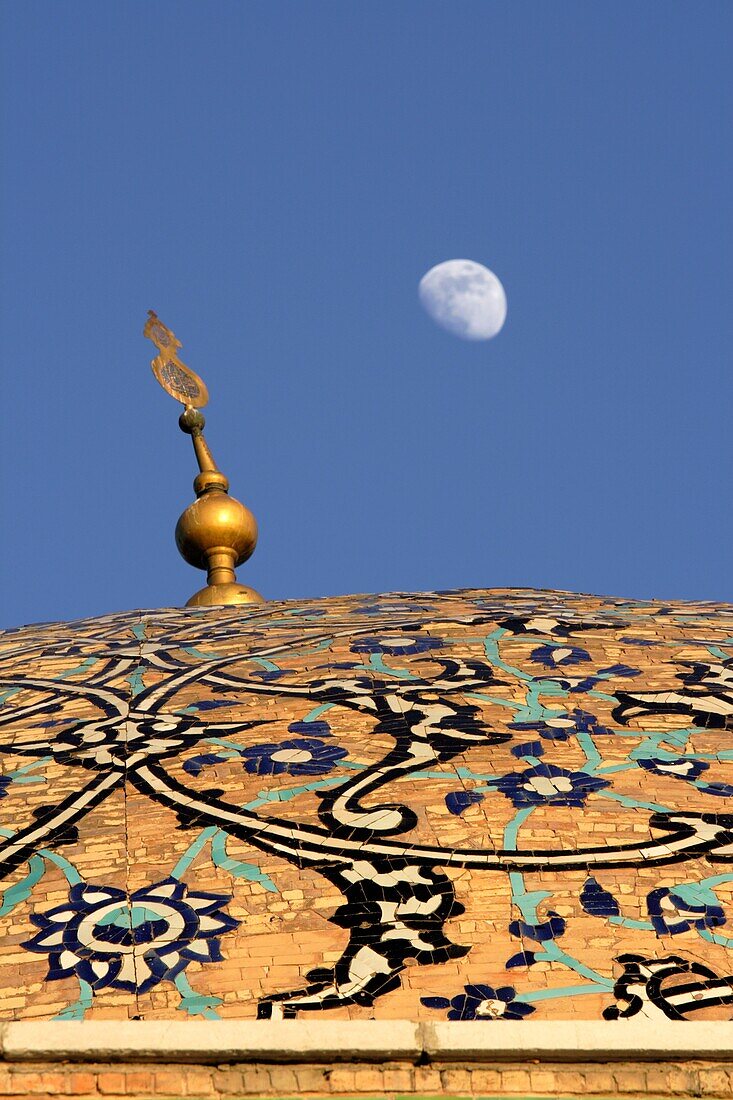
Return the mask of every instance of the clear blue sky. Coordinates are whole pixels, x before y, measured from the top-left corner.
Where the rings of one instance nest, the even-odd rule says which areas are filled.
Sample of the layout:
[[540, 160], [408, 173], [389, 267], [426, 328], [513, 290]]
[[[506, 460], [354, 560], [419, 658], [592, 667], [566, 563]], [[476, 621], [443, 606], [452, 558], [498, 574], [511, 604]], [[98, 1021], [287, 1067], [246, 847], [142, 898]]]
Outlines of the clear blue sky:
[[[729, 3], [506, 3], [430, 0], [62, 3], [27, 0], [2, 6], [2, 508], [3, 624], [183, 603], [204, 579], [179, 559], [173, 541], [174, 520], [192, 498], [193, 456], [177, 425], [178, 406], [158, 388], [149, 369], [152, 347], [140, 333], [152, 307], [184, 342], [183, 358], [207, 379], [212, 397], [207, 413], [209, 444], [237, 494], [260, 519], [260, 545], [239, 576], [273, 599], [350, 592], [505, 585], [554, 587], [637, 597], [733, 598], [731, 464], [733, 6]], [[437, 329], [418, 306], [417, 281], [429, 266], [454, 256], [475, 259], [495, 270], [508, 290], [509, 320], [493, 342], [468, 344]]]

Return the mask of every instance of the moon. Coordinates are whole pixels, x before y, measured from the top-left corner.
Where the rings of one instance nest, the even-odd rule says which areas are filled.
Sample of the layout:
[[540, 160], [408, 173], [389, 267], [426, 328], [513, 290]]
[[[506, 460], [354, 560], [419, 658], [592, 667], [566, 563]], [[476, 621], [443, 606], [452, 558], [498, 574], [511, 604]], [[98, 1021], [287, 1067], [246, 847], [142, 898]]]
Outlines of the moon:
[[506, 294], [498, 277], [484, 265], [468, 259], [452, 259], [437, 264], [422, 277], [419, 284], [419, 298], [426, 311], [435, 322], [449, 332], [463, 339], [474, 341], [487, 340], [497, 335], [505, 321], [507, 310]]

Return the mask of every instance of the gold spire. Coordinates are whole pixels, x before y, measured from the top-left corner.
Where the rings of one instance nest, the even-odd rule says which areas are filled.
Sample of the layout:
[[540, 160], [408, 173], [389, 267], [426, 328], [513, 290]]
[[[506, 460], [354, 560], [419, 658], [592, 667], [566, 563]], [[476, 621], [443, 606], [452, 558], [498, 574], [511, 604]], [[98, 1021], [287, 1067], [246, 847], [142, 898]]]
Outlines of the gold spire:
[[153, 342], [161, 353], [150, 363], [156, 378], [163, 389], [185, 406], [179, 420], [180, 429], [191, 436], [199, 472], [193, 483], [197, 498], [181, 515], [176, 525], [175, 538], [180, 553], [189, 564], [207, 570], [207, 585], [188, 600], [186, 606], [259, 603], [264, 600], [254, 589], [237, 583], [234, 568], [251, 557], [256, 545], [258, 532], [255, 518], [247, 508], [228, 494], [229, 481], [218, 469], [203, 435], [205, 420], [200, 410], [208, 401], [208, 391], [202, 379], [180, 360], [177, 351], [182, 345], [152, 310], [142, 332]]

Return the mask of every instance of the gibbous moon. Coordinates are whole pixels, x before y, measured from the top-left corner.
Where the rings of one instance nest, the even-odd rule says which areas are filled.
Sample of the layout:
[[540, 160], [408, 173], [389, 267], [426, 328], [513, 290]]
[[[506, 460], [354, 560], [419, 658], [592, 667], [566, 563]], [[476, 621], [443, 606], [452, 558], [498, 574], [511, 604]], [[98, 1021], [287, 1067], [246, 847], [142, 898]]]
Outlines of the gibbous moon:
[[454, 259], [440, 263], [429, 270], [422, 278], [419, 285], [419, 295], [422, 305], [435, 322], [449, 332], [467, 340], [484, 340], [492, 338], [500, 331], [506, 318], [507, 306], [505, 291], [500, 281], [494, 273], [480, 263], [464, 259]]

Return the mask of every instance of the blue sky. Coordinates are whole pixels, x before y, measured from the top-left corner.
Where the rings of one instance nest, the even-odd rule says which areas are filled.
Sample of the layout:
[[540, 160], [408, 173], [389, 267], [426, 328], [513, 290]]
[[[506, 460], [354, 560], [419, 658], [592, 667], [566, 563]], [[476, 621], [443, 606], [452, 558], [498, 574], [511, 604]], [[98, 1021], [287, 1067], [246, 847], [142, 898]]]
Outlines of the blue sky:
[[[208, 439], [235, 492], [259, 517], [261, 544], [239, 577], [272, 598], [386, 590], [518, 585], [643, 597], [731, 599], [733, 511], [730, 503], [733, 293], [732, 215], [733, 9], [729, 3], [505, 3], [431, 0], [65, 3], [28, 1], [2, 6], [3, 156], [1, 302], [3, 373], [3, 624], [69, 618], [126, 608], [180, 605], [204, 580], [178, 557], [173, 541], [174, 520], [192, 498], [193, 458], [173, 401], [156, 386], [149, 368], [152, 347], [140, 333], [152, 307], [184, 343], [182, 357], [209, 382]], [[476, 259], [496, 271], [507, 289], [507, 326], [493, 341], [467, 344], [435, 327], [418, 305], [417, 282], [429, 266], [454, 256]]]

